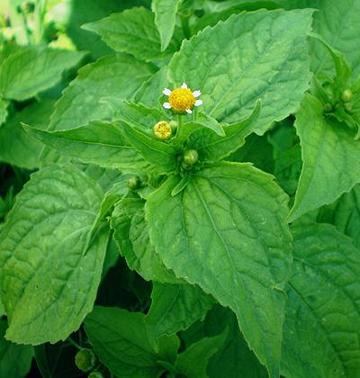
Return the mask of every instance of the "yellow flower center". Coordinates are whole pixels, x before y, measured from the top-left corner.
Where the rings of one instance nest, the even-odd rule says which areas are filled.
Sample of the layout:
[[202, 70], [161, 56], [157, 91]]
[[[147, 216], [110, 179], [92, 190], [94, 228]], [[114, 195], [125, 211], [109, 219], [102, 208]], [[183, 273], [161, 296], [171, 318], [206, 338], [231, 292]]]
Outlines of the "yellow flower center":
[[177, 112], [184, 112], [189, 109], [191, 110], [195, 104], [196, 100], [192, 92], [189, 88], [178, 88], [174, 90], [173, 90], [169, 97], [169, 100], [168, 100], [170, 104], [172, 109]]
[[157, 138], [162, 140], [166, 140], [170, 138], [172, 134], [172, 130], [171, 126], [168, 122], [164, 121], [161, 121], [156, 124], [155, 125], [153, 129], [154, 133], [154, 134]]

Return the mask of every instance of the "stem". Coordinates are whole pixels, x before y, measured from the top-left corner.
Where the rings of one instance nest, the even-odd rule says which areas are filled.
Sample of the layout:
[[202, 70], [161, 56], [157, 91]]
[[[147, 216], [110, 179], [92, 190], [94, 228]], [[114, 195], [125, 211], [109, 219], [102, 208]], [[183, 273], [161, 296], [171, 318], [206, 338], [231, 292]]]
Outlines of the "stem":
[[69, 344], [70, 344], [76, 348], [80, 350], [84, 348], [82, 347], [70, 337], [68, 339]]
[[35, 19], [34, 38], [34, 42], [39, 45], [42, 41], [43, 37], [44, 25], [46, 10], [46, 6], [47, 0], [38, 0], [36, 5], [35, 12]]

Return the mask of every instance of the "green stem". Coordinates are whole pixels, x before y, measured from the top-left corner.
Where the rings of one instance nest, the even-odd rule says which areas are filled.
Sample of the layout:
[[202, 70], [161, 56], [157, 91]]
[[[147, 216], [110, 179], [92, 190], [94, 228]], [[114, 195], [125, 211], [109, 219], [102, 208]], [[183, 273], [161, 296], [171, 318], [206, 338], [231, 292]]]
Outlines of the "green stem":
[[68, 339], [69, 344], [70, 344], [76, 348], [80, 350], [84, 348], [76, 342], [70, 337]]
[[35, 12], [35, 20], [34, 37], [34, 41], [36, 44], [40, 44], [42, 42], [44, 31], [45, 18], [46, 12], [46, 8], [47, 0], [38, 0], [36, 5]]

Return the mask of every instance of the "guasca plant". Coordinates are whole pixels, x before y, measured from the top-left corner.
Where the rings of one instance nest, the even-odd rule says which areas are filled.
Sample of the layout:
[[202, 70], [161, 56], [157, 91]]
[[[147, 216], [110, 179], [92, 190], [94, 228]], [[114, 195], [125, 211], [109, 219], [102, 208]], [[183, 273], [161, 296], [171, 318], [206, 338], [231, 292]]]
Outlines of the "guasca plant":
[[[78, 349], [68, 357], [88, 376], [223, 378], [233, 377], [360, 378], [360, 166], [360, 52], [359, 48], [360, 0], [288, 1], [195, 1], [153, 0], [152, 7], [132, 7], [81, 26], [92, 38], [95, 32], [108, 46], [107, 55], [85, 57], [83, 53], [37, 46], [4, 47], [0, 73], [1, 112], [0, 161], [35, 171], [19, 193], [0, 230], [0, 250], [2, 315], [3, 350], [15, 347], [28, 368], [33, 354], [44, 377], [47, 357], [66, 344]], [[60, 80], [63, 71], [84, 64], [70, 83], [63, 80], [63, 91], [51, 99], [45, 92]], [[16, 362], [0, 358], [0, 372]]]

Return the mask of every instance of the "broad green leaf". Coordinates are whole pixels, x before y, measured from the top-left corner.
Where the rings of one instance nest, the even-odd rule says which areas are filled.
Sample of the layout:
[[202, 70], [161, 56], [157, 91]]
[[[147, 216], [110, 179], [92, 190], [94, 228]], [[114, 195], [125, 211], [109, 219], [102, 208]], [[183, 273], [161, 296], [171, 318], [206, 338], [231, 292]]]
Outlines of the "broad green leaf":
[[31, 367], [31, 363], [33, 356], [33, 348], [30, 346], [21, 345], [17, 345], [5, 340], [4, 336], [7, 327], [7, 323], [5, 319], [0, 319], [0, 376], [5, 378], [24, 378], [27, 374]]
[[138, 152], [125, 141], [118, 125], [104, 121], [91, 121], [88, 125], [68, 130], [58, 131], [47, 131], [34, 128], [24, 125], [23, 126], [28, 134], [42, 142], [49, 147], [56, 149], [59, 154], [86, 163], [98, 165], [107, 168], [115, 168], [127, 171], [134, 171], [146, 167], [147, 164]]
[[231, 378], [268, 378], [266, 370], [259, 362], [255, 356], [250, 350], [239, 330], [236, 318], [230, 310], [217, 305], [209, 312], [204, 322], [205, 334], [210, 335], [217, 334], [225, 328], [228, 330], [226, 340], [214, 356], [210, 359], [207, 370], [209, 377], [212, 378], [224, 377]]
[[9, 102], [5, 100], [0, 98], [0, 127], [6, 121], [8, 114], [7, 107], [8, 109]]
[[172, 272], [168, 271], [157, 254], [149, 239], [148, 227], [144, 218], [144, 201], [135, 195], [134, 197], [125, 198], [116, 204], [111, 217], [111, 227], [114, 231], [114, 238], [120, 248], [120, 252], [125, 258], [130, 269], [134, 270], [140, 274], [145, 280], [166, 283], [176, 283], [181, 281], [176, 279]]
[[53, 110], [54, 101], [44, 101], [39, 103], [35, 103], [25, 108], [6, 121], [0, 128], [0, 161], [23, 168], [30, 169], [39, 168], [41, 165], [51, 161], [51, 157], [41, 160], [41, 152], [43, 147], [42, 143], [29, 136], [24, 130], [21, 124], [23, 122], [30, 124], [39, 129], [47, 129], [50, 116]]
[[110, 105], [103, 99], [113, 98], [113, 101], [119, 104], [125, 99], [131, 97], [145, 80], [147, 80], [155, 71], [154, 67], [146, 63], [140, 62], [129, 56], [121, 55], [110, 55], [102, 58], [95, 62], [80, 69], [77, 78], [69, 85], [56, 105], [55, 111], [52, 117], [50, 127], [51, 130], [58, 130], [74, 128], [88, 124], [91, 120], [102, 120], [111, 118], [114, 111], [114, 107]]
[[205, 113], [198, 113], [195, 120], [194, 121], [190, 121], [188, 122], [192, 125], [189, 126], [196, 127], [207, 128], [213, 131], [218, 135], [220, 136], [224, 136], [226, 135], [224, 129], [222, 125], [218, 123], [218, 121]]
[[165, 51], [168, 46], [174, 33], [176, 21], [176, 15], [179, 3], [179, 0], [152, 0], [152, 9], [155, 14], [155, 23], [160, 35], [161, 43], [161, 51]]
[[84, 257], [83, 250], [103, 196], [103, 190], [96, 180], [72, 165], [60, 166], [52, 165], [34, 174], [29, 182], [17, 197], [15, 204], [8, 216], [0, 236], [1, 295], [9, 320], [9, 327], [6, 334], [7, 339], [15, 342], [36, 345], [47, 341], [54, 342], [65, 338], [73, 331], [78, 329], [84, 318], [92, 309], [100, 279], [107, 242], [107, 233], [101, 234]]
[[178, 355], [175, 365], [176, 370], [188, 378], [207, 378], [208, 376], [206, 371], [209, 360], [219, 349], [223, 344], [227, 336], [227, 332], [223, 332], [223, 333], [217, 336], [210, 337], [206, 337], [195, 343], [189, 346], [185, 351]]
[[360, 182], [360, 142], [354, 139], [354, 132], [345, 125], [332, 118], [324, 118], [322, 103], [308, 93], [305, 98], [297, 115], [295, 125], [301, 144], [303, 165], [294, 205], [291, 211], [290, 219], [293, 220], [310, 211], [333, 202], [344, 193], [350, 191], [355, 184]]
[[137, 312], [130, 312], [117, 308], [95, 307], [94, 311], [85, 319], [85, 330], [94, 349], [101, 362], [110, 369], [111, 372], [117, 376], [133, 378], [153, 378], [159, 376], [164, 370], [160, 363], [163, 360], [171, 364], [178, 347], [178, 340], [176, 336], [169, 338], [161, 338], [158, 352], [153, 348], [154, 342], [148, 335], [145, 320], [145, 315]]
[[215, 161], [223, 159], [241, 147], [245, 143], [245, 139], [254, 129], [260, 116], [260, 112], [261, 106], [259, 102], [250, 116], [246, 119], [240, 122], [230, 125], [226, 125], [223, 129], [225, 134], [224, 138], [209, 132], [207, 128], [203, 128], [195, 131], [190, 137], [188, 142], [190, 146], [198, 151], [201, 158], [205, 160]]
[[53, 49], [42, 47], [32, 46], [30, 47], [22, 48], [9, 56], [3, 61], [0, 67], [0, 92], [1, 96], [7, 99], [12, 99], [20, 101], [25, 100], [34, 96], [40, 92], [53, 86], [60, 81], [64, 71], [78, 65], [85, 53]]
[[333, 226], [325, 225], [312, 225], [299, 227], [293, 230], [295, 243], [294, 254], [293, 274], [288, 286], [288, 297], [284, 335], [282, 359], [283, 376], [298, 378], [317, 377], [337, 378], [344, 377], [352, 378], [360, 376], [360, 347], [358, 341], [360, 337], [360, 305], [359, 301], [360, 281], [360, 251], [355, 248], [350, 239], [338, 232]]
[[292, 11], [262, 11], [235, 15], [211, 28], [207, 28], [188, 41], [184, 41], [180, 50], [171, 60], [169, 68], [169, 77], [177, 86], [185, 81], [190, 87], [202, 90], [205, 111], [211, 116], [222, 122], [233, 123], [246, 118], [254, 107], [259, 98], [262, 102], [262, 110], [255, 133], [263, 134], [274, 121], [279, 121], [296, 110], [309, 84], [310, 76], [306, 36], [310, 30], [312, 10], [296, 10]]
[[[345, 56], [352, 65], [354, 77], [357, 77], [360, 73], [360, 53], [358, 47], [358, 25], [360, 21], [360, 4], [358, 0], [344, 0], [340, 2], [336, 0], [319, 0], [319, 11], [314, 13], [314, 31], [318, 33], [334, 48], [345, 54]], [[319, 45], [319, 43], [315, 43], [312, 50], [312, 54], [314, 63], [314, 68], [316, 72], [327, 72], [331, 70], [332, 62], [325, 48]]]
[[356, 247], [360, 249], [360, 185], [356, 185], [349, 193], [346, 193], [340, 197], [338, 201], [329, 209], [322, 211], [319, 217], [319, 221], [331, 223], [335, 225], [338, 230], [351, 237]]
[[128, 143], [134, 147], [145, 160], [154, 165], [165, 172], [169, 172], [174, 171], [177, 167], [178, 161], [177, 163], [176, 155], [178, 151], [176, 147], [163, 141], [159, 140], [153, 135], [152, 130], [148, 132], [144, 131], [138, 127], [135, 127], [126, 123], [122, 123], [122, 132]]
[[104, 42], [117, 52], [128, 53], [139, 59], [148, 61], [160, 59], [168, 55], [177, 50], [177, 43], [170, 44], [168, 51], [162, 53], [159, 33], [155, 25], [154, 18], [154, 14], [149, 10], [143, 7], [127, 9], [120, 13], [115, 13], [106, 18], [93, 23], [87, 24], [82, 27], [86, 30], [91, 31], [100, 35]]
[[250, 347], [267, 367], [271, 376], [278, 376], [285, 300], [283, 289], [289, 273], [291, 257], [291, 239], [285, 220], [287, 213], [287, 198], [270, 176], [254, 168], [250, 164], [220, 163], [203, 170], [194, 175], [184, 190], [172, 198], [171, 193], [177, 182], [176, 178], [170, 177], [158, 190], [148, 197], [146, 208], [146, 218], [149, 224], [150, 238], [166, 267], [173, 270], [177, 276], [184, 279], [190, 283], [199, 285], [205, 292], [214, 296], [222, 305], [230, 307], [237, 315], [240, 327]]
[[211, 297], [207, 295], [200, 289], [196, 286], [187, 284], [166, 284], [154, 283], [153, 286], [151, 306], [146, 318], [146, 322], [151, 333], [157, 338], [167, 335], [172, 335], [178, 332], [186, 329], [197, 320], [203, 320], [208, 310], [210, 309], [214, 302]]

